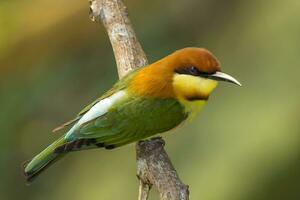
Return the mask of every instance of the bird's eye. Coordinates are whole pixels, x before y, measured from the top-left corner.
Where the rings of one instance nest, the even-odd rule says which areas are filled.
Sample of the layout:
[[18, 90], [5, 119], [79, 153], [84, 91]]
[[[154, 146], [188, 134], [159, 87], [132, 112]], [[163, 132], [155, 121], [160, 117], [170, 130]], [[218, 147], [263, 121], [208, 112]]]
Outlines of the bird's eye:
[[199, 74], [199, 70], [195, 67], [193, 65], [190, 69], [190, 73], [193, 75], [198, 75]]

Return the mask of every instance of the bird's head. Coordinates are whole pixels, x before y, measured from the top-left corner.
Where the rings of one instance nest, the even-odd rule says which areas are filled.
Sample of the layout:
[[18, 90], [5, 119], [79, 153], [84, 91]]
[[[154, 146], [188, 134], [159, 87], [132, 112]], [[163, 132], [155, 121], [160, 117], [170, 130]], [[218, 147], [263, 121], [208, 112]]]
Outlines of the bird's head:
[[131, 86], [134, 90], [134, 92], [143, 95], [165, 98], [176, 98], [189, 101], [200, 100], [207, 100], [210, 94], [217, 85], [218, 81], [224, 81], [236, 84], [237, 85], [241, 85], [236, 79], [229, 75], [221, 72], [220, 63], [212, 53], [205, 49], [201, 48], [185, 48], [176, 51], [168, 56], [140, 70], [132, 82]]
[[179, 50], [170, 55], [170, 60], [174, 60], [173, 69], [173, 88], [176, 96], [183, 98], [187, 100], [207, 100], [210, 94], [217, 85], [218, 81], [223, 81], [232, 83], [241, 86], [241, 85], [236, 79], [229, 75], [225, 73], [221, 72], [220, 64], [216, 57], [212, 53], [205, 49], [201, 48], [185, 48], [180, 50]]

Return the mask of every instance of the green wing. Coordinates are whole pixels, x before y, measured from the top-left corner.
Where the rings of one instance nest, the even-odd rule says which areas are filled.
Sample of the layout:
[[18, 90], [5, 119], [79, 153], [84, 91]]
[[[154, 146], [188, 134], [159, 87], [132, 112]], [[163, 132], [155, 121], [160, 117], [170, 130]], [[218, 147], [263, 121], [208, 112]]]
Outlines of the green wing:
[[129, 82], [133, 77], [135, 73], [141, 69], [142, 68], [140, 68], [131, 72], [125, 76], [116, 83], [115, 83], [113, 87], [105, 93], [99, 98], [84, 108], [79, 112], [75, 118], [53, 129], [53, 132], [56, 132], [65, 128], [75, 123], [76, 122], [87, 112], [97, 103], [101, 100], [106, 98], [110, 96], [116, 92], [122, 90], [126, 88]]
[[123, 101], [114, 106], [104, 115], [81, 126], [72, 134], [72, 138], [83, 139], [96, 139], [98, 144], [105, 147], [114, 147], [133, 142], [160, 133], [170, 130], [178, 125], [187, 118], [187, 114], [184, 111], [183, 107], [174, 99], [164, 99], [133, 97], [128, 95]]

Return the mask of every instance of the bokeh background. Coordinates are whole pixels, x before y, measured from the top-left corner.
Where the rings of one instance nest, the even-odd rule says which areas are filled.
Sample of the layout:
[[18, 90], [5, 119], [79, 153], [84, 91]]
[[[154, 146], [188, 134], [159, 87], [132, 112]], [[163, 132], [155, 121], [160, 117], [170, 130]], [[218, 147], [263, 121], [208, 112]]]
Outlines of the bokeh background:
[[[174, 133], [165, 135], [166, 148], [182, 180], [190, 186], [191, 199], [220, 200], [296, 200], [300, 199], [300, 21], [300, 0], [294, 0], [238, 0], [155, 0], [149, 1], [125, 0], [130, 12], [132, 22], [149, 60], [154, 61], [179, 48], [190, 46], [197, 46], [209, 48], [222, 62], [223, 70], [231, 74], [243, 83], [242, 88], [227, 84], [221, 84], [211, 97], [209, 103], [197, 119], [176, 130]], [[136, 178], [135, 151], [134, 145], [129, 145], [112, 151], [96, 150], [73, 153], [50, 168], [30, 186], [26, 186], [21, 171], [22, 162], [32, 157], [57, 138], [62, 133], [51, 133], [52, 128], [75, 116], [80, 109], [107, 90], [117, 79], [117, 72], [110, 43], [103, 27], [90, 21], [88, 14], [88, 0], [61, 1], [43, 0], [2, 0], [0, 4], [0, 153], [0, 198], [4, 200], [62, 200], [137, 199], [138, 183]], [[156, 192], [151, 192], [151, 199], [158, 199]]]

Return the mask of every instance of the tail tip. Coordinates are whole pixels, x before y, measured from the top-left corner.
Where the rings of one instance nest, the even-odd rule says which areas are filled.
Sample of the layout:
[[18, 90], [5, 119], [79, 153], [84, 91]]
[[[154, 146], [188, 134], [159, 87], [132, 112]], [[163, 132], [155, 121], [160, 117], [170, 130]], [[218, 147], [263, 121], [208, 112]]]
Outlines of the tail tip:
[[32, 160], [29, 160], [25, 161], [22, 165], [22, 171], [23, 175], [25, 178], [26, 185], [30, 185], [32, 182], [34, 175], [34, 173], [28, 172], [26, 169], [26, 168], [30, 162]]

